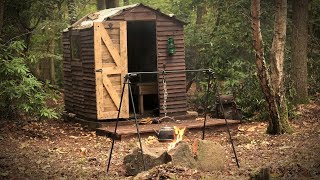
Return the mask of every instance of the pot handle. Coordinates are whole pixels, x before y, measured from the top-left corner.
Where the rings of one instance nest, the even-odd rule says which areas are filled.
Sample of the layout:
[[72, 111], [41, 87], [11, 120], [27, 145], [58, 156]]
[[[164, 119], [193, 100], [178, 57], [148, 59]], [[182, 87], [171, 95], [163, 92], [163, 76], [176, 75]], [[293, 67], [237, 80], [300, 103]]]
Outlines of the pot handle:
[[159, 138], [159, 131], [158, 131], [153, 128], [154, 132], [155, 132], [157, 137]]

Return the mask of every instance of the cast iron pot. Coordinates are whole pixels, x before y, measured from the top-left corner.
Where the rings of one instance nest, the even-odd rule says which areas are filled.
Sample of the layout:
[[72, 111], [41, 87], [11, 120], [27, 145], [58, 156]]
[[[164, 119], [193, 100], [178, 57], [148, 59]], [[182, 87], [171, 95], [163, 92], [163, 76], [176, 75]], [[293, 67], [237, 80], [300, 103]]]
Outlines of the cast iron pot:
[[169, 127], [165, 126], [167, 127], [163, 127], [158, 131], [157, 132], [154, 128], [154, 130], [159, 141], [171, 141], [175, 139], [175, 131], [173, 127]]

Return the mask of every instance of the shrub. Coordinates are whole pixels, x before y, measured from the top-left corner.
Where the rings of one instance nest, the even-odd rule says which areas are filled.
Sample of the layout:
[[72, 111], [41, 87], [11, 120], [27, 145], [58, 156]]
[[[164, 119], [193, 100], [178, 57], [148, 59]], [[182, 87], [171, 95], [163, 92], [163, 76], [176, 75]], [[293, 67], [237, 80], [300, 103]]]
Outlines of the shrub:
[[1, 118], [7, 118], [11, 119], [18, 115], [22, 115], [38, 117], [57, 118], [57, 113], [53, 109], [46, 106], [46, 100], [51, 97], [45, 90], [43, 83], [37, 80], [31, 73], [27, 65], [26, 66], [27, 62], [32, 60], [32, 58], [24, 55], [23, 51], [25, 48], [24, 44], [20, 41], [14, 41], [7, 45], [0, 44], [0, 106]]

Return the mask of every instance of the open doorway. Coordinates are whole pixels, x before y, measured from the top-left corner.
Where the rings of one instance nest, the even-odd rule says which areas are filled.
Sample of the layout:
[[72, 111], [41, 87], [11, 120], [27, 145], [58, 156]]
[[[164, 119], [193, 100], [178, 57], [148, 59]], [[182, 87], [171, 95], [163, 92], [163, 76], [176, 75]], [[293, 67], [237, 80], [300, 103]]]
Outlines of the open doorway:
[[[144, 72], [157, 71], [157, 60], [156, 37], [156, 23], [153, 21], [127, 21], [127, 37], [128, 59], [128, 72]], [[151, 116], [159, 116], [159, 108], [158, 87], [157, 74], [142, 74], [138, 76], [131, 79], [134, 102], [135, 102], [136, 112], [138, 112], [142, 115]], [[133, 112], [131, 102], [130, 104], [130, 112]]]

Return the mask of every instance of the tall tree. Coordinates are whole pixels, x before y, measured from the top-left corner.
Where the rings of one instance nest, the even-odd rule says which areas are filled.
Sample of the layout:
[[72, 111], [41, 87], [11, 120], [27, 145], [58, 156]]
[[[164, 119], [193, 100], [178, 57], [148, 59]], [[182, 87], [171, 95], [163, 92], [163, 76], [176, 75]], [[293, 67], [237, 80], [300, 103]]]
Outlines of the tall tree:
[[105, 0], [106, 8], [106, 9], [118, 7], [119, 5], [119, 0]]
[[[203, 18], [206, 13], [206, 4], [200, 1], [195, 3], [196, 15], [195, 27], [193, 33], [194, 31], [194, 36], [200, 37], [199, 34], [200, 31], [201, 33], [201, 27], [203, 24]], [[191, 57], [189, 62], [188, 60], [188, 66], [189, 64], [190, 68], [198, 68], [200, 65], [201, 60], [200, 49], [196, 44], [192, 44], [192, 48], [190, 48], [190, 53], [191, 51], [192, 59]], [[194, 82], [196, 77], [196, 74], [188, 74], [188, 80], [189, 80], [186, 86], [186, 90], [188, 91], [191, 87], [191, 86]]]
[[270, 52], [270, 63], [271, 75], [269, 75], [266, 62], [264, 56], [263, 41], [261, 32], [260, 21], [261, 12], [260, 9], [260, 0], [252, 0], [252, 19], [253, 39], [254, 47], [256, 54], [256, 63], [261, 87], [266, 100], [268, 104], [270, 120], [269, 119], [268, 133], [273, 134], [280, 134], [292, 131], [288, 123], [288, 113], [287, 108], [284, 88], [283, 83], [283, 74], [284, 52], [286, 33], [287, 4], [287, 0], [282, 0], [276, 1], [276, 7], [273, 38], [272, 45]]
[[76, 22], [77, 18], [76, 8], [76, 4], [75, 0], [68, 0], [67, 5], [68, 7], [69, 21], [71, 25]]
[[114, 8], [119, 6], [119, 0], [97, 0], [97, 10], [101, 10], [105, 9]]
[[3, 25], [4, 15], [4, 10], [5, 0], [0, 0], [0, 38], [1, 36], [2, 29]]
[[97, 10], [101, 10], [106, 9], [106, 1], [104, 0], [97, 0]]
[[292, 78], [296, 92], [294, 99], [295, 103], [303, 103], [307, 101], [308, 97], [308, 83], [307, 60], [308, 60], [307, 56], [308, 52], [307, 53], [308, 35], [308, 0], [294, 0], [292, 5], [293, 15], [293, 23], [292, 27], [293, 31], [292, 44]]

